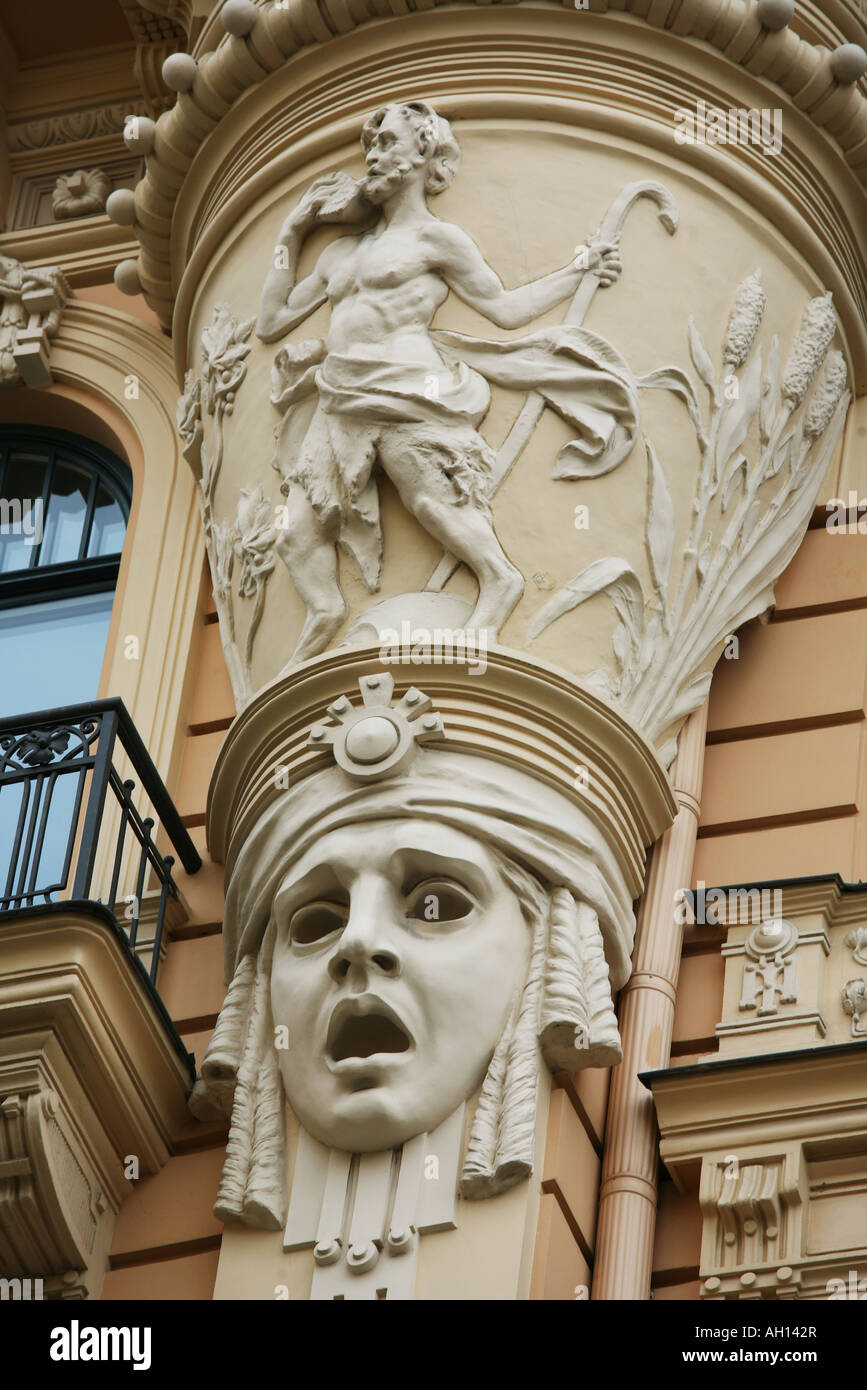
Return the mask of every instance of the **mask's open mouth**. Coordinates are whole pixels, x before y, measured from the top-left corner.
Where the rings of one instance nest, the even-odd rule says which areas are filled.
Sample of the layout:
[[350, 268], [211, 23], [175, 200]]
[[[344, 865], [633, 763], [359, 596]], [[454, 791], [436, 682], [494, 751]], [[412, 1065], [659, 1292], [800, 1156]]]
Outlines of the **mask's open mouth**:
[[408, 1051], [411, 1045], [408, 1035], [394, 1020], [381, 1014], [372, 1013], [363, 1015], [351, 1014], [343, 1019], [329, 1047], [330, 1055], [336, 1063], [351, 1057], [366, 1058], [378, 1053], [400, 1053]]

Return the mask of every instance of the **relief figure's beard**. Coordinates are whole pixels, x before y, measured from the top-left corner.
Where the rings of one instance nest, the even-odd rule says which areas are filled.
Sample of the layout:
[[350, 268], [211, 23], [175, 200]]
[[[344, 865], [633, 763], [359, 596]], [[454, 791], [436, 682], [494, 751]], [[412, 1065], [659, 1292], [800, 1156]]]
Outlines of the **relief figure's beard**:
[[380, 205], [405, 182], [415, 165], [407, 159], [395, 160], [392, 167], [387, 171], [374, 174], [370, 173], [361, 181], [361, 191], [367, 200], [376, 205]]

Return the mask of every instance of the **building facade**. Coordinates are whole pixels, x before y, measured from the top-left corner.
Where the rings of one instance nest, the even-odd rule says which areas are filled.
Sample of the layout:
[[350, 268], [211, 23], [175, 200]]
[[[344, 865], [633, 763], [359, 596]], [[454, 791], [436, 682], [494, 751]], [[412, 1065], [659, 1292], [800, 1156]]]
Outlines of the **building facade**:
[[862, 0], [518, 0], [510, 5], [377, 0], [92, 0], [74, 7], [0, 7], [0, 873], [0, 1281], [38, 1280], [53, 1299], [816, 1300], [867, 1296], [867, 409], [867, 17]]

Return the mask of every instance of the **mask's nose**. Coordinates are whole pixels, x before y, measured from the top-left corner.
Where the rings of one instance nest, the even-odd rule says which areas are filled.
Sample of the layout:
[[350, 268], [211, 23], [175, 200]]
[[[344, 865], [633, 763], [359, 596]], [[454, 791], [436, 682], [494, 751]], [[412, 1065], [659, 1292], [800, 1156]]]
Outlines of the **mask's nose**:
[[335, 982], [342, 983], [348, 979], [364, 989], [370, 976], [398, 977], [402, 967], [399, 949], [399, 928], [394, 921], [394, 904], [389, 885], [382, 879], [358, 880], [351, 893], [349, 917], [328, 965], [329, 974]]

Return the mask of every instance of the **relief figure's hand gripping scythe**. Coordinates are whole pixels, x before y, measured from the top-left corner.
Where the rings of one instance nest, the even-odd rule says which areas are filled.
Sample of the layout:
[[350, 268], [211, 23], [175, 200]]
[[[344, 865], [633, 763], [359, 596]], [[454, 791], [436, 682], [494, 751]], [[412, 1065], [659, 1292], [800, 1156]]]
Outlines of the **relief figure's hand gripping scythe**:
[[[678, 224], [677, 206], [670, 192], [658, 182], [640, 180], [627, 185], [614, 200], [602, 221], [594, 241], [616, 244], [619, 240], [626, 217], [634, 204], [642, 198], [649, 198], [657, 205], [659, 220], [670, 236], [676, 232]], [[544, 398], [535, 391], [529, 394], [519, 414], [499, 451], [491, 476], [489, 496], [493, 495], [505, 479], [529, 441], [545, 408]], [[584, 275], [564, 319], [566, 325], [581, 326], [600, 283], [598, 274], [589, 270]], [[426, 592], [440, 592], [459, 566], [461, 562], [445, 551], [424, 588]]]

